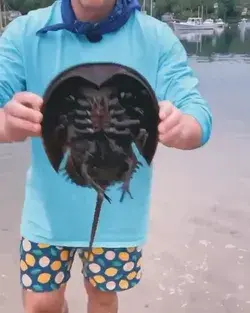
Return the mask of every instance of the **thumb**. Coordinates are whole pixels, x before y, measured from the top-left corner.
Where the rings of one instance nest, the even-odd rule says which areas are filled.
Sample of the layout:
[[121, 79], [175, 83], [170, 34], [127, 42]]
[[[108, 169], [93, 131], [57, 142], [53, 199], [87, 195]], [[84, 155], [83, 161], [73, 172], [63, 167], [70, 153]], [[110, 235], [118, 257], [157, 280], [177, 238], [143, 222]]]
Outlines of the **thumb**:
[[160, 110], [159, 113], [159, 118], [162, 120], [166, 119], [172, 112], [174, 107], [172, 103], [169, 101], [162, 101], [160, 102], [159, 103]]

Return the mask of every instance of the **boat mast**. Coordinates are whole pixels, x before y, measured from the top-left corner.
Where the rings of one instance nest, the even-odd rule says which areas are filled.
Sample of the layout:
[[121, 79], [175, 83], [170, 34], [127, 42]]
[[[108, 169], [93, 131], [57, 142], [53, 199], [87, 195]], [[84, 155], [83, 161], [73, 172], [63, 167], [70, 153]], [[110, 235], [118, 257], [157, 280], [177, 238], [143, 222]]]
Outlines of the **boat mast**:
[[145, 9], [145, 0], [143, 0], [142, 6], [142, 10], [144, 13]]
[[4, 31], [3, 30], [2, 15], [2, 5], [3, 3], [2, 2], [4, 1], [0, 0], [0, 32]]
[[153, 14], [153, 0], [150, 0], [150, 16], [154, 15]]
[[6, 5], [4, 0], [2, 0], [3, 2], [3, 6], [4, 18], [4, 22], [3, 27], [5, 28], [7, 25], [7, 16]]

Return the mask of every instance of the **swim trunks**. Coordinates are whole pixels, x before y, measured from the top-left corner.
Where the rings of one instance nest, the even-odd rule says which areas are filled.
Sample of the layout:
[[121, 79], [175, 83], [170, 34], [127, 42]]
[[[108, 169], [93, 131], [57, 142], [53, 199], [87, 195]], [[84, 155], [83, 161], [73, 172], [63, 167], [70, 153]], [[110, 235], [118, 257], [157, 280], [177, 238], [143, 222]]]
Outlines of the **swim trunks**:
[[85, 278], [95, 287], [102, 291], [115, 291], [117, 292], [130, 289], [138, 284], [141, 278], [142, 268], [142, 251], [140, 247], [122, 248], [93, 248], [88, 265], [85, 261], [88, 256], [88, 248], [76, 248], [53, 246], [46, 244], [40, 244], [32, 242], [22, 237], [20, 245], [20, 281], [23, 288], [30, 291], [37, 292], [47, 292], [56, 290], [63, 286], [69, 281], [71, 274], [71, 270], [75, 254], [78, 253], [82, 261], [83, 267], [82, 272]]

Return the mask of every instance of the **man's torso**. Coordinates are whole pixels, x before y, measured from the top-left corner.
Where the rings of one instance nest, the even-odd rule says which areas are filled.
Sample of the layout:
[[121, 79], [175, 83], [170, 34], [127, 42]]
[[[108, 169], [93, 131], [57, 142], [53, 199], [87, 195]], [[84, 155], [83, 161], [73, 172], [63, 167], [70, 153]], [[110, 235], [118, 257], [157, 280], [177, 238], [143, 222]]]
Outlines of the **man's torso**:
[[[114, 62], [131, 67], [140, 72], [149, 82], [155, 90], [156, 85], [160, 48], [157, 44], [157, 22], [149, 17], [144, 17], [140, 12], [131, 17], [127, 24], [117, 32], [105, 35], [102, 41], [98, 43], [90, 43], [83, 35], [76, 35], [66, 31], [50, 32], [44, 35], [36, 35], [36, 31], [43, 27], [46, 21], [52, 23], [58, 23], [60, 18], [59, 2], [56, 2], [52, 7], [33, 12], [27, 18], [25, 29], [25, 36], [23, 40], [23, 52], [27, 90], [42, 96], [46, 88], [52, 79], [62, 71], [76, 64], [94, 62]], [[68, 183], [61, 177], [56, 174], [50, 165], [43, 148], [41, 139], [32, 139], [32, 162], [27, 174], [26, 193], [22, 221], [22, 235], [31, 241], [70, 246], [84, 246], [88, 243], [96, 198], [96, 191], [80, 188]], [[105, 202], [103, 205], [96, 237], [96, 246], [109, 247], [124, 247], [141, 245], [144, 241], [147, 229], [149, 208], [151, 179], [151, 169], [146, 166], [145, 161], [140, 158], [144, 165], [139, 172], [135, 174], [132, 180], [130, 189], [134, 199], [127, 197], [120, 203], [120, 191], [116, 185], [107, 192], [112, 200], [111, 204]]]

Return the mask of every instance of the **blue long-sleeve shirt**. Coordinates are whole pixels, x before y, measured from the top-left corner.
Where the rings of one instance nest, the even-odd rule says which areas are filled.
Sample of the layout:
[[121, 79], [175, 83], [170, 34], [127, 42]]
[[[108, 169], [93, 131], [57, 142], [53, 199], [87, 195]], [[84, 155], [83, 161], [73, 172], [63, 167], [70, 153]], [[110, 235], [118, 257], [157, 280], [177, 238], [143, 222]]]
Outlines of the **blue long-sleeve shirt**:
[[[206, 143], [210, 136], [212, 120], [210, 111], [205, 100], [201, 96], [197, 90], [198, 81], [189, 67], [185, 50], [170, 28], [165, 24], [153, 18], [136, 11], [124, 27], [117, 32], [104, 35], [103, 40], [97, 43], [89, 43], [84, 36], [73, 34], [65, 30], [53, 32], [38, 36], [36, 32], [43, 27], [61, 22], [60, 1], [56, 1], [51, 7], [34, 11], [13, 21], [0, 38], [0, 106], [4, 106], [9, 99], [17, 92], [26, 90], [42, 96], [48, 84], [58, 73], [73, 65], [86, 62], [116, 62], [133, 68], [145, 76], [155, 91], [159, 100], [170, 100], [182, 111], [195, 117], [201, 125], [203, 133], [202, 144]], [[56, 245], [75, 246], [79, 247], [88, 246], [96, 198], [96, 192], [90, 189], [81, 188], [67, 182], [53, 170], [47, 158], [40, 138], [32, 138], [32, 158], [30, 167], [27, 173], [25, 198], [22, 217], [21, 234], [31, 241]], [[110, 205], [106, 200], [103, 205], [94, 246], [111, 247], [124, 247], [140, 245], [145, 242], [149, 217], [150, 196], [152, 169], [147, 167], [143, 158], [138, 158], [145, 166], [135, 174], [132, 180], [130, 189], [134, 199], [127, 196], [121, 204], [119, 201], [121, 193], [117, 186], [112, 187], [108, 193], [112, 201]]]

